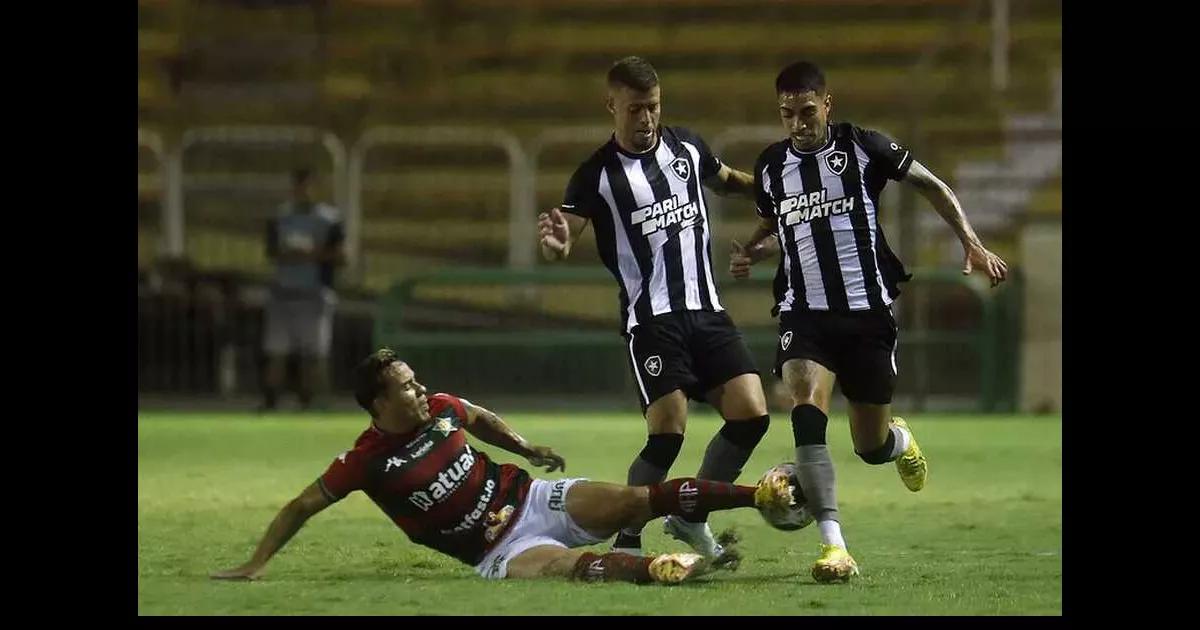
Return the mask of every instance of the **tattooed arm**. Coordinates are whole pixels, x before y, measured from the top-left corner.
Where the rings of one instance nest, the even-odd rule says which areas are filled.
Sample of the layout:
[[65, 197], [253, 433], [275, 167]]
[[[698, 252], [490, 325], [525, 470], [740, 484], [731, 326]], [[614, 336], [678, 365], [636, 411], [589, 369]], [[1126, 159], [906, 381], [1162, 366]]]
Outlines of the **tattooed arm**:
[[484, 442], [522, 456], [529, 460], [530, 464], [537, 467], [546, 466], [546, 472], [565, 471], [565, 461], [549, 447], [532, 445], [524, 438], [511, 429], [499, 416], [487, 409], [467, 401], [463, 401], [467, 414], [466, 430]]

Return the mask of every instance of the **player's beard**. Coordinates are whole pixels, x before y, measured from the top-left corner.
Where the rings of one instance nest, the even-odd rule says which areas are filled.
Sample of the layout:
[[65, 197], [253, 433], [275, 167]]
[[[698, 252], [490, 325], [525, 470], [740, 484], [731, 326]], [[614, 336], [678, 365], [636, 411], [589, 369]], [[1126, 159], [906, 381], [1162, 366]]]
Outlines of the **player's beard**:
[[656, 133], [654, 130], [650, 130], [648, 134], [640, 133], [639, 131], [635, 131], [632, 138], [632, 146], [639, 151], [645, 151], [649, 149], [653, 146], [656, 139]]

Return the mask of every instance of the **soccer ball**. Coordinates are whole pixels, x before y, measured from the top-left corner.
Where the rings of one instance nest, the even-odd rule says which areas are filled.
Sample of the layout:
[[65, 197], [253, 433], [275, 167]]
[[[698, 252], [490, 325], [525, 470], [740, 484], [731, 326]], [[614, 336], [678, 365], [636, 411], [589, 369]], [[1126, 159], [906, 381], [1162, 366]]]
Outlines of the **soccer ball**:
[[774, 466], [765, 473], [760, 481], [775, 473], [782, 473], [787, 476], [794, 502], [791, 506], [781, 509], [768, 509], [760, 508], [759, 513], [770, 526], [783, 531], [793, 531], [801, 529], [811, 524], [815, 520], [806, 505], [807, 501], [802, 492], [796, 473], [795, 464], [788, 462]]

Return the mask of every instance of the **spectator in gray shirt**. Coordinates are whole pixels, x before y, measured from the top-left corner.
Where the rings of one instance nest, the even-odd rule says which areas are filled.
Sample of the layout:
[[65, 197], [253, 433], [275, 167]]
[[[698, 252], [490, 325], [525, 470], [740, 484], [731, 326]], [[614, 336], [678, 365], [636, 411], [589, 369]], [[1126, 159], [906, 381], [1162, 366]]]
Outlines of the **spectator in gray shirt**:
[[289, 353], [298, 353], [301, 360], [299, 398], [301, 407], [307, 409], [317, 394], [325, 391], [327, 378], [327, 364], [331, 343], [332, 321], [337, 299], [333, 287], [333, 268], [345, 264], [344, 233], [340, 212], [332, 206], [314, 201], [313, 189], [314, 177], [310, 169], [298, 169], [292, 173], [292, 200], [280, 207], [278, 216], [269, 223], [267, 233], [267, 254], [276, 266], [265, 311], [264, 347], [267, 363], [261, 411], [274, 410], [284, 381], [286, 360]]

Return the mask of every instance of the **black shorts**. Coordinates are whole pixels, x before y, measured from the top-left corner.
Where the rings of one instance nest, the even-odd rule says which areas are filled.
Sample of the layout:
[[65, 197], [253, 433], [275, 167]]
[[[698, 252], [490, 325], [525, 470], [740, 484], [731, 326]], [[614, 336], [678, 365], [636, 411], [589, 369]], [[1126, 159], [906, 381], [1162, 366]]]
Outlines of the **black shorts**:
[[626, 340], [643, 413], [655, 400], [679, 388], [692, 400], [703, 401], [707, 392], [737, 376], [758, 371], [742, 336], [726, 312], [684, 311], [660, 315], [622, 335]]
[[893, 395], [897, 370], [895, 360], [897, 326], [890, 308], [846, 312], [816, 311], [785, 311], [780, 314], [779, 334], [774, 373], [782, 378], [782, 366], [787, 360], [804, 359], [815, 361], [835, 373], [842, 391], [848, 401], [875, 404], [890, 404]]

